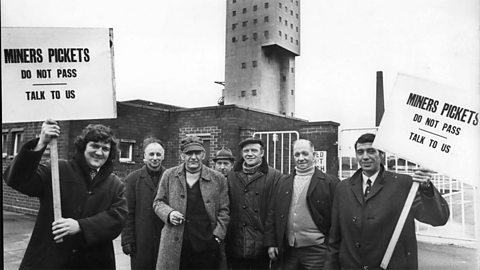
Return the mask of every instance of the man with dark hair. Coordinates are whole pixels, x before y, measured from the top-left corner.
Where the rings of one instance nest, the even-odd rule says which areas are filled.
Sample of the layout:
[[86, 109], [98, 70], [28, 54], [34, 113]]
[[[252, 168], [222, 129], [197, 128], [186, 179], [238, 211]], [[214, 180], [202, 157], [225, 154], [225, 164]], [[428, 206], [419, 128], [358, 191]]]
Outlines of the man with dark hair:
[[449, 219], [449, 209], [447, 203], [430, 181], [431, 175], [427, 169], [416, 170], [413, 177], [386, 171], [382, 163], [385, 154], [378, 149], [371, 147], [376, 135], [367, 133], [359, 137], [355, 144], [356, 157], [361, 167], [352, 177], [339, 183], [335, 193], [332, 211], [332, 223], [329, 238], [329, 252], [328, 259], [325, 269], [380, 269], [380, 265], [400, 215], [413, 181], [419, 182], [420, 186], [406, 221], [391, 258], [388, 269], [418, 269], [417, 246], [414, 219], [435, 226], [444, 225]]
[[162, 165], [165, 156], [165, 152], [162, 143], [159, 139], [152, 137], [148, 137], [143, 141], [144, 161], [145, 165], [141, 168], [129, 174], [125, 179], [128, 208], [128, 215], [121, 239], [123, 252], [131, 257], [131, 269], [155, 269], [157, 260], [161, 231], [163, 227], [163, 223], [154, 212], [152, 206], [156, 194], [159, 181], [165, 169]]
[[231, 220], [228, 232], [226, 244], [227, 259], [230, 269], [268, 269], [269, 263], [269, 257], [267, 253], [267, 249], [264, 245], [264, 233], [268, 207], [269, 202], [273, 199], [273, 192], [276, 185], [282, 176], [281, 173], [268, 165], [264, 157], [263, 141], [255, 138], [248, 138], [240, 142], [239, 146], [243, 157], [234, 165], [234, 169], [228, 174], [228, 179], [231, 210]]
[[294, 141], [293, 150], [293, 157], [295, 164], [295, 171], [278, 183], [274, 198], [271, 202], [266, 223], [265, 244], [268, 248], [269, 257], [276, 262], [276, 266], [280, 269], [323, 269], [326, 258], [327, 248], [327, 242], [331, 221], [331, 208], [333, 201], [334, 192], [339, 180], [320, 171], [314, 164], [314, 147], [311, 141], [301, 139]]
[[218, 151], [213, 159], [212, 159], [215, 163], [215, 170], [221, 173], [226, 177], [233, 167], [233, 166], [235, 159], [230, 149], [223, 147], [222, 148], [222, 149]]
[[228, 187], [226, 180], [220, 173], [203, 165], [202, 161], [205, 157], [205, 150], [202, 140], [195, 136], [188, 136], [181, 141], [181, 156], [183, 163], [175, 167], [166, 170], [161, 179], [153, 205], [154, 211], [164, 223], [161, 238], [156, 269], [215, 269], [219, 266], [222, 244], [229, 221], [229, 210]]
[[[62, 214], [62, 218], [54, 221], [53, 206], [51, 164], [40, 164], [41, 158], [47, 146], [52, 139], [60, 135], [60, 128], [56, 121], [46, 120], [42, 125], [41, 136], [26, 143], [3, 176], [7, 184], [18, 191], [32, 197], [40, 197], [40, 207], [34, 229], [28, 246], [21, 264], [20, 269], [115, 269], [115, 255], [112, 241], [121, 233], [127, 213], [127, 206], [124, 194], [124, 186], [121, 180], [113, 174], [113, 162], [117, 155], [117, 142], [110, 128], [102, 125], [88, 125], [75, 141], [76, 152], [72, 160], [58, 160]], [[60, 243], [55, 243], [60, 239], [64, 240]]]

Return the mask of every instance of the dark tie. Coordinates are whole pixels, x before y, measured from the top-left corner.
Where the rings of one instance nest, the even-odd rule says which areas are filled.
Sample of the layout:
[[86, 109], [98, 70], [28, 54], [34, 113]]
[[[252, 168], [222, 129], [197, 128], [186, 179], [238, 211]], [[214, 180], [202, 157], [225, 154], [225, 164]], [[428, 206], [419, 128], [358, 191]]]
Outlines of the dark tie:
[[90, 175], [92, 180], [93, 180], [97, 173], [97, 170], [95, 169], [90, 169]]
[[371, 189], [371, 185], [372, 181], [369, 179], [367, 180], [367, 184], [364, 195], [365, 197], [369, 194]]

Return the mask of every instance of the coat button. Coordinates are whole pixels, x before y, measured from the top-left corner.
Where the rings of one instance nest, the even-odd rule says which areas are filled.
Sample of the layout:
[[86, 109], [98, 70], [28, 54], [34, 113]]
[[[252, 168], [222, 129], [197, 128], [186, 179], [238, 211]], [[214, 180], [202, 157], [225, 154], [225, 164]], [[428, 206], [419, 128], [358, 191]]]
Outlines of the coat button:
[[244, 189], [244, 192], [247, 193], [248, 191], [248, 189]]
[[245, 209], [246, 209], [246, 205], [243, 205], [242, 208]]
[[256, 195], [259, 195], [259, 192], [255, 192]]
[[363, 268], [364, 270], [368, 270], [370, 268], [367, 266], [363, 266]]
[[243, 227], [246, 227], [247, 225], [247, 223], [243, 223]]
[[179, 196], [183, 199], [184, 197], [185, 199], [185, 195], [182, 194], [182, 195]]
[[74, 249], [73, 248], [72, 253], [76, 253], [76, 249]]
[[358, 248], [360, 248], [360, 243], [359, 242], [355, 242], [355, 246]]
[[283, 219], [284, 217], [283, 213], [282, 215], [281, 213], [280, 218]]
[[254, 212], [258, 213], [258, 209], [254, 209]]
[[356, 216], [355, 218], [354, 216], [352, 219], [353, 222], [356, 222], [357, 220]]

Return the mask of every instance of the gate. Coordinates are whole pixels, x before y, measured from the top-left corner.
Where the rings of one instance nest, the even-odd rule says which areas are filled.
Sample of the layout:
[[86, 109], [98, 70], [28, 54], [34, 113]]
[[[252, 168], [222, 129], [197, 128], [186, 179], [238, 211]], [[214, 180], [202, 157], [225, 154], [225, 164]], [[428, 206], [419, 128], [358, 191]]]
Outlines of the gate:
[[294, 168], [292, 157], [293, 146], [292, 145], [295, 140], [299, 139], [299, 133], [296, 131], [265, 131], [261, 132], [254, 132], [252, 137], [257, 137], [263, 141], [265, 146], [264, 153], [266, 159], [268, 164], [274, 168], [285, 174], [289, 174]]
[[[458, 179], [454, 179], [444, 175], [434, 173], [432, 182], [448, 203], [450, 211], [450, 218], [445, 226], [435, 227], [416, 221], [416, 229], [417, 235], [434, 240], [452, 242], [456, 244], [472, 244], [480, 239], [480, 226], [477, 197], [479, 193], [479, 187], [464, 183]], [[362, 129], [347, 129], [341, 130], [339, 137], [339, 178], [343, 180], [351, 176], [359, 167], [355, 154], [354, 147], [354, 143], [359, 136], [367, 132], [376, 134], [377, 128], [364, 128]], [[409, 175], [413, 175], [413, 169], [418, 167], [418, 165], [407, 160], [398, 157], [391, 153], [385, 153], [385, 158], [384, 163], [386, 170]]]

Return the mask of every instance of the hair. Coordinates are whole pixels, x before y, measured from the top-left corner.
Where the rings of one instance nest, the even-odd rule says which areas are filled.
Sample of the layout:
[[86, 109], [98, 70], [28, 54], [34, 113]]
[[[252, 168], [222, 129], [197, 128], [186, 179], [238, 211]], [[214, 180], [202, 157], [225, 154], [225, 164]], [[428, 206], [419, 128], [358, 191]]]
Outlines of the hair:
[[309, 140], [303, 139], [298, 139], [293, 142], [293, 146], [294, 148], [296, 144], [300, 142], [308, 142], [310, 147], [311, 147], [312, 152], [316, 151], [315, 150], [313, 143]]
[[[375, 134], [370, 133], [366, 133], [362, 135], [357, 139], [357, 140], [354, 145], [355, 151], [357, 150], [357, 145], [360, 143], [373, 143], [376, 136]], [[386, 153], [379, 149], [378, 150], [382, 156], [383, 155]]]
[[117, 158], [119, 150], [118, 149], [118, 142], [111, 128], [100, 124], [90, 124], [85, 127], [80, 135], [75, 138], [74, 144], [76, 151], [76, 156], [83, 156], [84, 151], [85, 153], [86, 145], [90, 142], [102, 142], [110, 144], [110, 151], [109, 156], [105, 164], [111, 164]]
[[145, 152], [146, 147], [151, 144], [154, 143], [158, 143], [165, 151], [165, 147], [163, 143], [160, 139], [157, 138], [152, 136], [147, 136], [143, 141], [143, 151]]

